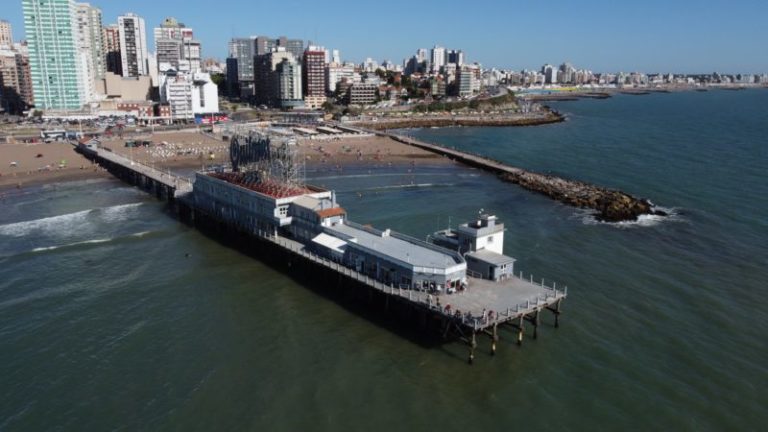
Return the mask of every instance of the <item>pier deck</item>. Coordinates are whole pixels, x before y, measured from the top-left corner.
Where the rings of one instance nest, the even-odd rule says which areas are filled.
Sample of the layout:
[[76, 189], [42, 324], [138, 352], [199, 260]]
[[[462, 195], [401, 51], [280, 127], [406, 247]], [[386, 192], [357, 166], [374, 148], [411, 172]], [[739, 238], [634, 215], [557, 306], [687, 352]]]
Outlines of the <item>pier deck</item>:
[[[545, 309], [559, 312], [559, 303], [567, 297], [567, 287], [562, 290], [529, 280], [514, 276], [498, 283], [478, 278], [469, 278], [467, 290], [451, 294], [433, 295], [425, 291], [405, 289], [382, 283], [364, 274], [311, 252], [300, 242], [280, 236], [257, 233], [257, 235], [323, 266], [354, 279], [383, 293], [405, 299], [415, 305], [441, 315], [470, 331], [483, 331], [505, 323], [515, 323]], [[456, 315], [457, 309], [462, 314]]]
[[88, 149], [86, 148], [79, 148], [78, 150], [87, 157], [91, 158], [101, 165], [106, 163], [110, 163], [125, 170], [143, 178], [144, 182], [148, 181], [164, 187], [176, 197], [192, 192], [192, 182], [189, 178], [173, 174], [169, 171], [163, 171], [153, 167], [132, 160], [105, 148]]

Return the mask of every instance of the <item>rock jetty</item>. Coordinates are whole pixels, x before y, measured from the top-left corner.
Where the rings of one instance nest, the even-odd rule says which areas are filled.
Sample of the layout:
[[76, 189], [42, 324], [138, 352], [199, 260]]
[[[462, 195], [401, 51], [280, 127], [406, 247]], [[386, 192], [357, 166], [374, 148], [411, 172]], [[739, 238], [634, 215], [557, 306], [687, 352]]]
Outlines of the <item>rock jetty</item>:
[[500, 174], [501, 179], [521, 186], [527, 189], [547, 196], [561, 202], [575, 207], [592, 209], [597, 211], [596, 219], [607, 222], [633, 221], [642, 215], [655, 215], [666, 216], [665, 212], [655, 209], [652, 203], [646, 199], [638, 198], [621, 191], [608, 189], [582, 182], [563, 179], [558, 177], [530, 172], [522, 170], [515, 172], [508, 172]]
[[462, 163], [495, 173], [503, 180], [516, 184], [531, 191], [542, 194], [568, 205], [576, 207], [593, 209], [597, 212], [596, 219], [608, 222], [635, 221], [642, 215], [653, 215], [666, 216], [666, 213], [655, 208], [649, 200], [635, 197], [627, 193], [582, 182], [528, 171], [523, 169], [511, 166], [499, 161], [434, 144], [427, 143], [408, 137], [396, 134], [384, 132], [375, 132], [381, 136], [387, 136], [397, 141], [442, 155]]
[[400, 129], [413, 128], [442, 127], [471, 126], [503, 127], [510, 126], [534, 126], [562, 122], [566, 118], [555, 111], [547, 111], [541, 115], [531, 116], [500, 115], [496, 116], [487, 115], [467, 116], [452, 116], [448, 115], [417, 117], [413, 116], [405, 118], [380, 118], [375, 121], [367, 121], [351, 122], [354, 126], [372, 130]]

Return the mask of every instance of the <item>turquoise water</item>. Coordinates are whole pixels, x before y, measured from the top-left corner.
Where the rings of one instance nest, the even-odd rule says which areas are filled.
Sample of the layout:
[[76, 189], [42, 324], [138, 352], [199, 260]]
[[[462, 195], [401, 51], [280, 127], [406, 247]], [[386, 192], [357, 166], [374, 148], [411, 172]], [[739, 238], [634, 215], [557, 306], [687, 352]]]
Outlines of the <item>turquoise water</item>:
[[481, 208], [496, 213], [506, 224], [506, 253], [517, 257], [519, 269], [570, 287], [561, 327], [555, 330], [547, 320], [538, 340], [527, 339], [519, 349], [511, 333], [503, 333], [497, 356], [486, 355], [490, 341], [481, 338], [475, 366], [467, 367], [465, 346], [426, 347], [405, 338], [300, 285], [284, 273], [227, 248], [167, 216], [161, 203], [114, 180], [82, 182], [25, 191], [0, 199], [0, 430], [102, 430], [106, 429], [273, 430], [513, 429], [755, 430], [768, 421], [768, 351], [765, 347], [768, 265], [768, 90], [666, 94], [561, 103], [556, 107], [569, 115], [567, 123], [535, 128], [430, 129], [407, 131], [420, 138], [482, 153], [524, 167], [616, 187], [650, 199], [675, 213], [669, 218], [622, 225], [597, 224], [588, 214], [504, 183], [483, 172], [455, 165], [413, 168], [366, 168], [309, 172], [312, 182], [337, 189], [341, 203], [356, 221], [389, 227], [420, 237], [448, 224], [471, 218]]

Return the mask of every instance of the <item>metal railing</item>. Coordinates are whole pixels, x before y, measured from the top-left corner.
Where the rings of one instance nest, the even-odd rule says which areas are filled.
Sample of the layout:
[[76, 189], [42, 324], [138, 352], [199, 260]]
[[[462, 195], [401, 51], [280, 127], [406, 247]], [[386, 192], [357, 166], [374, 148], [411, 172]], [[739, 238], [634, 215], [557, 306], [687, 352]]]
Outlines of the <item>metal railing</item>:
[[379, 281], [342, 264], [307, 250], [303, 244], [283, 238], [275, 233], [258, 230], [255, 234], [259, 237], [272, 242], [313, 262], [322, 265], [346, 276], [356, 281], [363, 283], [388, 295], [396, 296], [418, 304], [428, 309], [459, 321], [465, 326], [478, 330], [509, 321], [535, 312], [567, 296], [567, 288], [563, 291], [544, 285], [543, 279], [540, 284], [535, 282], [531, 279], [530, 283], [537, 285], [547, 290], [544, 294], [535, 296], [530, 299], [507, 308], [506, 311], [488, 311], [482, 316], [477, 316], [467, 313], [458, 315], [450, 309], [431, 301], [432, 295], [424, 296], [422, 292], [411, 289], [406, 285], [385, 284]]

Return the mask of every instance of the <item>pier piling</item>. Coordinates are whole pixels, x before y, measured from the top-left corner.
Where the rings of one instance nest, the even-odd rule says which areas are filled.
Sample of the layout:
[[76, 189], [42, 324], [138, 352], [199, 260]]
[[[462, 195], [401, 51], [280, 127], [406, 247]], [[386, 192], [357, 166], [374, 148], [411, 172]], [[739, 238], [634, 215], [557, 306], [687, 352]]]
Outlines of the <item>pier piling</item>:
[[491, 339], [492, 340], [491, 347], [491, 354], [493, 357], [496, 353], [497, 343], [498, 339], [497, 324], [495, 324], [494, 323], [492, 332], [493, 331]]
[[476, 342], [476, 333], [473, 329], [471, 337], [469, 356], [468, 361], [469, 365], [473, 364], [474, 360], [474, 351], [477, 345]]

